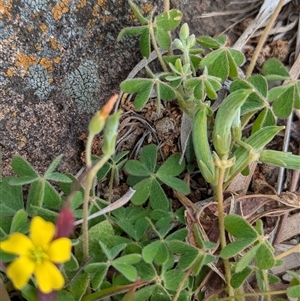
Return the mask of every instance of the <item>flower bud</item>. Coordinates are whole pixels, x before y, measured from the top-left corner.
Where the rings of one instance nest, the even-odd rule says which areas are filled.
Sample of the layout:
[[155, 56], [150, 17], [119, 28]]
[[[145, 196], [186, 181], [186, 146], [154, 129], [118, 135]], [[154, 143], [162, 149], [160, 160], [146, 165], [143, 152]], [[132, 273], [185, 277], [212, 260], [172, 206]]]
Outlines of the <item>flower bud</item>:
[[189, 36], [189, 27], [187, 23], [184, 23], [181, 27], [179, 34], [179, 35], [181, 41], [186, 41]]
[[111, 115], [107, 120], [106, 125], [104, 130], [104, 134], [102, 151], [104, 155], [108, 155], [108, 156], [112, 155], [115, 151], [115, 147], [118, 130], [119, 120], [121, 114], [121, 110]]
[[92, 118], [89, 124], [89, 128], [88, 126], [89, 132], [90, 134], [95, 135], [99, 134], [103, 129], [105, 125], [106, 120], [108, 117], [112, 109], [118, 98], [118, 94], [114, 94], [103, 107], [101, 110], [97, 111], [95, 115]]
[[65, 205], [61, 210], [56, 221], [55, 228], [56, 226], [56, 231], [54, 239], [56, 239], [62, 237], [69, 237], [73, 231], [74, 229], [74, 222], [75, 220], [74, 215], [72, 211], [69, 207], [69, 205]]

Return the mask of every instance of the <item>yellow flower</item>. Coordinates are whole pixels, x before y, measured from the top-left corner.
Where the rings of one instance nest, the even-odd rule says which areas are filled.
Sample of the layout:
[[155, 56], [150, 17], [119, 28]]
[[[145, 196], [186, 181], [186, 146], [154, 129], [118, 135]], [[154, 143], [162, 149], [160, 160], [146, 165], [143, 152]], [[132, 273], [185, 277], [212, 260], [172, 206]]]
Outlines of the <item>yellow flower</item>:
[[58, 290], [63, 288], [64, 284], [64, 278], [56, 265], [70, 260], [71, 254], [71, 242], [69, 238], [64, 237], [53, 240], [55, 232], [55, 227], [53, 223], [45, 221], [42, 217], [37, 216], [32, 219], [30, 226], [30, 232], [28, 237], [21, 233], [14, 233], [6, 240], [0, 243], [0, 249], [8, 253], [19, 255], [7, 268], [6, 274], [12, 281], [14, 285], [17, 289], [22, 289], [29, 280], [33, 273], [35, 277], [39, 288], [43, 293], [49, 293], [53, 290]]

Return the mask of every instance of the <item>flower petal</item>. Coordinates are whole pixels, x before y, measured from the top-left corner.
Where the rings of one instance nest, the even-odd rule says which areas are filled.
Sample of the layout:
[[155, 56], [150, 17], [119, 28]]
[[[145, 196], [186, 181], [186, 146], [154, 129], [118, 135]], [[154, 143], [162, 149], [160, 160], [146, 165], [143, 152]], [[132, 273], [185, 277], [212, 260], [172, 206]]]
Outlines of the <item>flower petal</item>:
[[0, 249], [7, 253], [10, 253], [18, 255], [28, 255], [29, 251], [34, 248], [32, 241], [26, 236], [24, 234], [20, 233], [13, 233], [8, 239], [1, 242], [0, 243]]
[[38, 216], [35, 216], [32, 220], [30, 226], [30, 236], [34, 245], [39, 246], [43, 248], [47, 248], [47, 247], [53, 238], [55, 231], [55, 227], [53, 223], [45, 221], [44, 219]]
[[46, 260], [41, 263], [41, 264], [36, 266], [35, 275], [39, 289], [44, 293], [49, 293], [53, 290], [59, 290], [63, 288], [65, 282], [63, 277], [61, 273], [57, 267], [51, 262], [47, 260]]
[[63, 237], [64, 238], [59, 238], [51, 242], [47, 254], [49, 256], [49, 260], [56, 263], [62, 263], [67, 261], [70, 260], [71, 256], [71, 247], [72, 247], [70, 239]]
[[25, 286], [32, 274], [35, 268], [35, 263], [26, 256], [21, 256], [13, 261], [7, 268], [7, 272], [6, 270], [7, 275], [12, 281], [16, 289], [21, 289]]

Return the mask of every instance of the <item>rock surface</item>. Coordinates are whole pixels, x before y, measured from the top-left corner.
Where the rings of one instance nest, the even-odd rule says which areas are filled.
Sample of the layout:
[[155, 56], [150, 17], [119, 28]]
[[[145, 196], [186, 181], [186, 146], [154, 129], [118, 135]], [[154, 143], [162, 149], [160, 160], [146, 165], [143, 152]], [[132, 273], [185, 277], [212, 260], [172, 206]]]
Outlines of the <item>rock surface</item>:
[[[3, 167], [3, 175], [8, 175], [12, 173], [10, 165], [11, 159], [17, 153], [26, 158], [37, 170], [43, 173], [57, 155], [65, 154], [59, 170], [66, 172], [76, 173], [81, 166], [80, 155], [83, 149], [83, 144], [78, 138], [82, 132], [86, 132], [88, 122], [93, 112], [103, 104], [113, 92], [118, 92], [120, 82], [125, 79], [128, 73], [141, 58], [137, 46], [136, 39], [127, 38], [118, 44], [116, 37], [122, 28], [137, 24], [126, 0], [62, 0], [58, 1], [38, 0], [0, 0], [0, 90], [1, 94], [0, 109], [0, 148], [2, 145]], [[230, 0], [204, 1], [194, 0], [173, 0], [170, 7], [179, 8], [184, 13], [184, 20], [190, 24], [191, 32], [197, 34], [216, 35], [226, 28], [226, 19], [220, 18], [200, 19], [199, 16], [205, 12], [225, 10]], [[146, 14], [154, 7], [163, 1], [153, 0], [141, 0], [136, 2]], [[159, 5], [158, 12], [163, 9]]]

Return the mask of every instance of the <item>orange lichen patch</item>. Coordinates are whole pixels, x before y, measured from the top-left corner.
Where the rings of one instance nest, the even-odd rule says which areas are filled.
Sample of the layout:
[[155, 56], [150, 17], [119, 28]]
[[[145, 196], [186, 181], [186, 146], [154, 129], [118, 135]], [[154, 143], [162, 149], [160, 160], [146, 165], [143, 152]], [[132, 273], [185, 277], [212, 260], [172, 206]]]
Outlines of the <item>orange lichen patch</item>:
[[42, 58], [39, 63], [49, 72], [52, 72], [53, 68], [52, 63], [51, 61], [45, 58]]
[[53, 49], [57, 49], [61, 50], [63, 48], [58, 42], [57, 44], [57, 39], [54, 37], [50, 39], [50, 47]]
[[54, 82], [53, 81], [53, 78], [49, 78], [48, 81], [50, 83]]
[[16, 133], [16, 137], [19, 141], [18, 142], [18, 147], [19, 149], [24, 147], [25, 145], [27, 140], [26, 136], [19, 134], [21, 133]]
[[142, 6], [142, 10], [144, 13], [148, 13], [153, 9], [153, 5], [149, 3], [147, 3]]
[[35, 48], [39, 51], [42, 49], [41, 45], [40, 45], [36, 43], [35, 46]]
[[63, 0], [59, 2], [52, 8], [52, 13], [54, 18], [56, 21], [60, 20], [63, 14], [68, 12], [69, 11], [68, 4], [68, 0]]
[[49, 32], [48, 31], [48, 28], [46, 24], [44, 24], [44, 23], [40, 25], [40, 29], [45, 33]]
[[104, 16], [100, 16], [101, 20], [105, 23], [106, 23], [110, 22], [113, 18], [113, 16], [111, 15], [106, 16], [108, 15], [106, 15], [102, 15]]
[[77, 10], [78, 9], [82, 8], [86, 6], [86, 0], [80, 0], [80, 1], [76, 6]]
[[9, 68], [6, 72], [6, 75], [10, 77], [13, 76], [14, 72], [14, 69], [13, 68]]
[[18, 111], [14, 111], [12, 114], [13, 117], [16, 117], [18, 113]]
[[100, 7], [98, 5], [94, 5], [96, 6], [93, 6], [92, 14], [95, 18], [96, 17], [98, 16], [100, 11]]
[[10, 11], [12, 7], [12, 0], [5, 1], [1, 0], [0, 1], [0, 19], [2, 19], [5, 14], [9, 19], [11, 16], [11, 15]]
[[17, 54], [17, 56], [15, 65], [18, 67], [22, 67], [25, 73], [26, 72], [27, 72], [29, 67], [32, 65], [37, 64], [39, 60], [38, 58], [32, 55], [26, 55], [25, 53], [21, 53], [21, 52]]
[[27, 29], [30, 33], [33, 29], [33, 27], [31, 26], [27, 26]]
[[98, 4], [101, 8], [106, 2], [106, 0], [98, 0]]
[[53, 59], [54, 64], [55, 63], [59, 63], [61, 60], [61, 58], [59, 57], [57, 57]]

